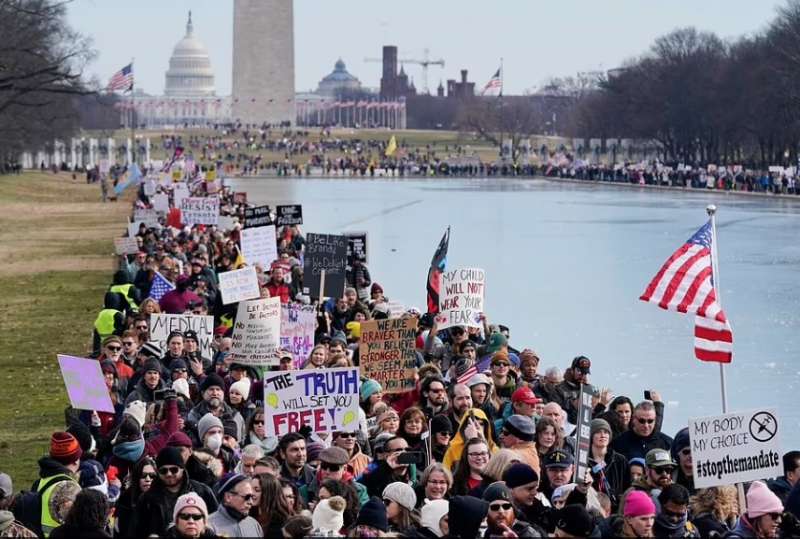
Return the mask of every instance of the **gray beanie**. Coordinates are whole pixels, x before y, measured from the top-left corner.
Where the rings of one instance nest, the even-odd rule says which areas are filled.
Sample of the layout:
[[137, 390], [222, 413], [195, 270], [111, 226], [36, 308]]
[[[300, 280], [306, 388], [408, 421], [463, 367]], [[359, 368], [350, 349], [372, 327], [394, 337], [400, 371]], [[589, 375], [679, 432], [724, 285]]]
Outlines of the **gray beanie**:
[[394, 501], [409, 511], [413, 511], [416, 505], [417, 497], [412, 487], [405, 483], [401, 482], [393, 482], [386, 486], [382, 494], [382, 498]]
[[224, 428], [221, 420], [217, 417], [210, 413], [206, 413], [200, 420], [197, 425], [199, 437], [202, 442], [207, 431], [213, 427], [219, 427], [220, 429]]

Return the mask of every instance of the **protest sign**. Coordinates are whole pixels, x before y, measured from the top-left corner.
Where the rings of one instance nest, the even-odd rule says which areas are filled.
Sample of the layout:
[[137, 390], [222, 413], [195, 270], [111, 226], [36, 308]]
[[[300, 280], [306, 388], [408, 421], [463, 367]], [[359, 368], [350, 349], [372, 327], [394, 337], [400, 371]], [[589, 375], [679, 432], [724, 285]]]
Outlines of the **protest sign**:
[[185, 183], [176, 183], [173, 188], [173, 207], [180, 209], [182, 205], [182, 200], [189, 197], [190, 195], [188, 187]]
[[768, 478], [783, 476], [782, 456], [778, 434], [779, 426], [777, 411], [773, 409], [758, 409], [747, 411], [690, 419], [689, 424], [694, 484], [696, 488], [702, 488], [748, 482]]
[[135, 236], [139, 233], [140, 229], [140, 225], [143, 224], [141, 221], [133, 221], [135, 222], [128, 223], [128, 235], [131, 237]]
[[245, 211], [245, 215], [244, 228], [258, 227], [272, 225], [273, 223], [270, 208], [269, 206], [258, 206], [260, 207], [248, 208]]
[[474, 268], [466, 268], [464, 269], [448, 270], [442, 273], [440, 277], [439, 300], [440, 314], [435, 317], [440, 330], [458, 325], [481, 328], [481, 315], [483, 311], [483, 305], [485, 286], [485, 270]]
[[154, 209], [138, 209], [138, 208], [134, 210], [133, 221], [139, 221], [144, 222], [148, 228], [157, 226], [159, 224], [157, 211]]
[[331, 433], [335, 431], [354, 431], [358, 429], [359, 418], [359, 372], [357, 367], [313, 369], [271, 372], [265, 373], [264, 386], [264, 394], [265, 416], [269, 418], [266, 423], [266, 435], [279, 437], [291, 432], [296, 432], [306, 425], [315, 433]]
[[374, 380], [381, 384], [385, 393], [401, 393], [412, 390], [415, 386], [416, 360], [415, 344], [416, 338], [417, 319], [409, 317], [366, 321], [361, 323], [361, 338], [359, 348], [359, 360], [363, 376]]
[[347, 238], [347, 263], [349, 267], [352, 267], [354, 260], [359, 256], [365, 263], [368, 259], [367, 240], [367, 232], [346, 232], [345, 235]]
[[74, 409], [114, 413], [114, 409], [99, 361], [95, 360], [58, 354], [57, 356], [62, 375], [71, 404]]
[[295, 368], [302, 368], [309, 356], [314, 344], [314, 338], [316, 326], [316, 310], [314, 306], [290, 303], [282, 306], [282, 313], [280, 335], [280, 348], [292, 352]]
[[215, 196], [213, 197], [187, 197], [182, 199], [180, 209], [183, 223], [187, 225], [204, 224], [209, 225], [213, 225], [217, 224], [219, 215], [219, 198]]
[[589, 453], [591, 442], [591, 425], [593, 409], [592, 402], [592, 386], [587, 384], [581, 384], [579, 399], [579, 406], [576, 429], [576, 464], [573, 482], [580, 483], [585, 476], [587, 468], [589, 467]]
[[323, 296], [340, 298], [344, 293], [347, 246], [347, 240], [345, 236], [308, 233], [306, 240], [306, 249], [304, 257], [304, 288], [307, 294], [317, 297]]
[[232, 216], [228, 216], [220, 215], [218, 219], [217, 228], [223, 231], [228, 231], [233, 230], [234, 227], [236, 223], [236, 219]]
[[158, 346], [161, 351], [167, 351], [167, 338], [171, 332], [176, 331], [183, 333], [189, 330], [196, 331], [201, 355], [208, 358], [214, 356], [211, 347], [213, 336], [213, 316], [208, 316], [181, 314], [171, 314], [155, 313], [150, 315], [150, 342]]
[[271, 366], [280, 364], [277, 353], [280, 342], [281, 312], [280, 298], [276, 297], [239, 302], [232, 338], [232, 346], [230, 352], [230, 356], [234, 362], [247, 365], [264, 366]]
[[156, 184], [155, 180], [151, 178], [147, 178], [143, 183], [143, 191], [146, 196], [150, 197], [156, 195]]
[[155, 211], [162, 213], [167, 213], [169, 210], [169, 198], [167, 194], [163, 193], [159, 193], [153, 196], [153, 207]]
[[137, 253], [139, 249], [138, 244], [136, 237], [132, 236], [122, 237], [114, 238], [115, 252], [119, 255], [124, 255]]
[[276, 223], [278, 226], [297, 225], [303, 223], [302, 210], [302, 206], [298, 204], [299, 205], [280, 205], [276, 207], [277, 214]]
[[223, 304], [228, 304], [253, 299], [260, 297], [260, 290], [257, 278], [256, 271], [254, 266], [249, 266], [242, 269], [224, 272], [218, 274], [220, 291], [222, 295]]
[[268, 271], [271, 265], [278, 257], [276, 233], [276, 227], [273, 225], [250, 228], [246, 228], [241, 231], [241, 251], [247, 263], [252, 265], [259, 264], [263, 269]]

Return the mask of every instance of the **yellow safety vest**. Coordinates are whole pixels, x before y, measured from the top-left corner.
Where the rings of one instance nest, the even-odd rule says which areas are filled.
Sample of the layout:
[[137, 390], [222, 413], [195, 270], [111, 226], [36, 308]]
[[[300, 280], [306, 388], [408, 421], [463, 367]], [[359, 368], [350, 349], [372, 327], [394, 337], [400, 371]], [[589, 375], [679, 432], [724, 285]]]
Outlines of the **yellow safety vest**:
[[126, 299], [129, 306], [133, 312], [138, 312], [139, 307], [130, 295], [130, 290], [135, 285], [129, 284], [125, 284], [121, 285], [114, 285], [109, 288], [109, 292], [122, 294]]
[[[54, 482], [50, 487], [43, 491], [42, 490], [49, 480], [56, 476], [52, 476], [47, 478], [41, 478], [37, 486], [37, 491], [41, 493], [42, 506], [41, 517], [41, 526], [45, 538], [49, 537], [51, 531], [62, 524], [53, 517], [50, 511], [50, 499], [54, 489], [61, 481]], [[74, 481], [73, 478], [64, 474], [57, 474], [63, 477], [63, 481]]]
[[110, 336], [113, 335], [116, 329], [115, 322], [116, 313], [121, 313], [120, 311], [113, 309], [102, 309], [98, 315], [94, 324], [95, 329], [99, 336], [101, 341]]

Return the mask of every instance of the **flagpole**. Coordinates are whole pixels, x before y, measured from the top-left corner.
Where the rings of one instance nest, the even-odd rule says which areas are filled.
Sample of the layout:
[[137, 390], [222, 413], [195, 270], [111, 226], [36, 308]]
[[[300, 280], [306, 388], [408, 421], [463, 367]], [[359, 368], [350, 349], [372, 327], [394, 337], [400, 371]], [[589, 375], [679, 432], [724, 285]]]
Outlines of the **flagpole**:
[[503, 59], [501, 56], [500, 61], [500, 91], [499, 95], [500, 101], [500, 148], [501, 164], [505, 163], [504, 148], [504, 139], [503, 141], [504, 133], [504, 121], [503, 98], [503, 80], [504, 74], [503, 63]]
[[[721, 305], [721, 299], [720, 295], [721, 287], [719, 280], [718, 253], [717, 246], [716, 223], [715, 216], [717, 209], [715, 205], [712, 204], [707, 206], [706, 211], [710, 218], [711, 222], [712, 235], [711, 252], [712, 277], [716, 296], [717, 303]], [[728, 407], [725, 367], [725, 363], [719, 362], [722, 405], [722, 410], [723, 414], [727, 413]]]
[[131, 143], [133, 147], [132, 150], [132, 161], [131, 166], [137, 162], [137, 147], [135, 137], [136, 111], [134, 97], [135, 77], [134, 64], [135, 58], [132, 58], [131, 63], [131, 85], [130, 89], [132, 106], [131, 109]]

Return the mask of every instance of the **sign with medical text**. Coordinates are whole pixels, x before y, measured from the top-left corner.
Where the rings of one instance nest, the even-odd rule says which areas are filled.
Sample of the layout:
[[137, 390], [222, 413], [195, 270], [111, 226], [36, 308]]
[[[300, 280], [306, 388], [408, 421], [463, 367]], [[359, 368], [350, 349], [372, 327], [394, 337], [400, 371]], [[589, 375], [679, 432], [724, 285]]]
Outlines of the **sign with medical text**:
[[592, 396], [592, 386], [588, 384], [581, 384], [579, 396], [579, 405], [576, 429], [576, 464], [573, 482], [580, 483], [585, 476], [586, 472], [589, 467], [589, 456], [591, 441], [591, 424], [593, 411]]
[[182, 220], [185, 225], [196, 225], [200, 224], [209, 225], [217, 225], [219, 214], [219, 198], [215, 196], [212, 197], [187, 197], [182, 199], [180, 208], [181, 210]]
[[480, 328], [482, 324], [482, 318], [485, 288], [485, 271], [477, 268], [462, 268], [464, 269], [446, 270], [441, 274], [439, 291], [440, 297], [439, 304], [440, 312], [436, 317], [439, 331], [454, 326], [463, 326]]
[[294, 205], [278, 205], [276, 208], [277, 213], [276, 224], [279, 226], [290, 226], [303, 224], [302, 206], [298, 204]]
[[256, 366], [275, 366], [279, 364], [279, 359], [277, 353], [280, 342], [281, 310], [280, 298], [274, 297], [240, 302], [234, 326], [230, 356], [233, 362]]
[[337, 431], [357, 431], [359, 422], [359, 371], [357, 367], [313, 369], [271, 372], [265, 373], [264, 384], [264, 403], [266, 420], [266, 435], [279, 437], [292, 432], [297, 432], [306, 425], [315, 433], [331, 433]]
[[169, 314], [155, 313], [150, 315], [150, 342], [158, 346], [161, 351], [167, 353], [167, 337], [174, 331], [182, 333], [191, 330], [197, 334], [201, 355], [209, 359], [214, 355], [211, 347], [213, 338], [214, 320], [213, 316], [181, 314]]
[[417, 318], [393, 318], [361, 322], [361, 337], [359, 347], [359, 358], [362, 375], [380, 383], [385, 393], [402, 393], [413, 390], [415, 386], [416, 362], [416, 340]]
[[269, 271], [271, 265], [278, 257], [276, 233], [276, 227], [273, 225], [250, 228], [246, 228], [241, 231], [241, 247], [242, 253], [247, 263], [252, 265], [259, 264], [263, 270]]
[[95, 359], [90, 359], [58, 354], [57, 356], [61, 372], [72, 407], [79, 410], [93, 410], [93, 411], [114, 413], [114, 407], [109, 394], [101, 367], [100, 362]]
[[283, 304], [280, 333], [280, 348], [292, 352], [294, 368], [300, 369], [306, 362], [314, 345], [314, 338], [316, 326], [316, 308], [311, 305], [304, 305], [295, 303]]
[[226, 305], [232, 303], [259, 298], [261, 293], [254, 265], [237, 270], [223, 272], [218, 274], [219, 283], [219, 287], [222, 297], [222, 302]]
[[136, 237], [126, 236], [128, 237], [122, 237], [114, 238], [115, 253], [118, 255], [122, 255], [133, 254], [137, 253], [139, 249], [138, 244]]
[[690, 419], [688, 424], [691, 447], [694, 484], [696, 488], [702, 488], [748, 482], [769, 478], [783, 476], [782, 456], [779, 437], [779, 419], [776, 409], [766, 408]]

